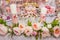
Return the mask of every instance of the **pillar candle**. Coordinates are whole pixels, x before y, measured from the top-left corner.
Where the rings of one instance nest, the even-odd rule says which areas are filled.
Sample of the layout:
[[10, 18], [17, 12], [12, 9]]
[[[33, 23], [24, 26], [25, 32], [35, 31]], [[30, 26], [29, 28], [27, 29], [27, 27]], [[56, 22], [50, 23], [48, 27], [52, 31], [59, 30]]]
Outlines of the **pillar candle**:
[[11, 4], [10, 6], [11, 12], [12, 14], [16, 14], [17, 12], [16, 8], [17, 10], [16, 4]]
[[18, 21], [17, 15], [12, 15], [12, 21], [15, 25], [16, 23], [17, 25]]

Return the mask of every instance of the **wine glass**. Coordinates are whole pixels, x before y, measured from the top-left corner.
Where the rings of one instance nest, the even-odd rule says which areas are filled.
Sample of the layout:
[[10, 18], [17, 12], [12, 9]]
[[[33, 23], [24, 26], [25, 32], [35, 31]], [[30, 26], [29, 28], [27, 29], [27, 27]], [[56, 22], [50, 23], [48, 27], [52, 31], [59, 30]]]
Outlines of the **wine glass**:
[[56, 17], [55, 14], [47, 14], [46, 17], [46, 23], [52, 23]]

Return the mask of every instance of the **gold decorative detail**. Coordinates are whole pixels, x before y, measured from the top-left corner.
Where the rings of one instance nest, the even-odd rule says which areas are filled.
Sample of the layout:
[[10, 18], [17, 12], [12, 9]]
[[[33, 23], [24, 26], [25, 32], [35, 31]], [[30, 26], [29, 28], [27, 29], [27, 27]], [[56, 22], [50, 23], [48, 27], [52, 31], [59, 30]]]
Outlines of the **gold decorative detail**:
[[38, 7], [38, 4], [36, 3], [24, 3], [23, 6], [34, 5], [32, 6]]
[[11, 2], [9, 1], [11, 0], [6, 0], [7, 3]]

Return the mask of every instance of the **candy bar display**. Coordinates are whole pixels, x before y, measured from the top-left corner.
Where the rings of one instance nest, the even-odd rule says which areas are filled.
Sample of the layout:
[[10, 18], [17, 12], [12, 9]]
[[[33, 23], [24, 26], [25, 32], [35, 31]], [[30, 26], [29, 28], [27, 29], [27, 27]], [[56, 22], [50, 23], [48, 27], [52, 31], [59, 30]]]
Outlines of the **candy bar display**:
[[[0, 34], [1, 36], [6, 36], [7, 34], [9, 34], [11, 40], [17, 40], [18, 39], [18, 40], [22, 40], [22, 39], [19, 39], [18, 37], [20, 37], [22, 35], [24, 36], [27, 37], [27, 39], [24, 39], [22, 36], [23, 40], [32, 40], [32, 39], [28, 39], [28, 38], [30, 38], [30, 37], [34, 37], [36, 40], [40, 40], [41, 39], [41, 40], [44, 40], [44, 38], [47, 38], [46, 40], [60, 40], [59, 37], [60, 37], [60, 0], [0, 0]], [[51, 38], [51, 39], [48, 39], [48, 38]], [[56, 39], [53, 39], [53, 38], [56, 38]], [[15, 36], [17, 37], [15, 38]], [[52, 36], [53, 38], [51, 38]], [[16, 38], [17, 38], [17, 39]], [[33, 39], [34, 40], [34, 39]]]

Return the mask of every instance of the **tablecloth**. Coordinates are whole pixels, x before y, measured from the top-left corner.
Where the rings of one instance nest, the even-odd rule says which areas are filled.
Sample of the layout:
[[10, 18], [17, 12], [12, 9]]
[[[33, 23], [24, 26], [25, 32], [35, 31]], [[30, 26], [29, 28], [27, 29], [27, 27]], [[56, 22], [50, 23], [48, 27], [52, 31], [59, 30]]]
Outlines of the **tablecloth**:
[[[25, 37], [24, 35], [18, 36], [14, 35], [12, 38], [11, 35], [8, 34], [4, 36], [0, 36], [0, 40], [35, 40], [35, 37]], [[38, 38], [38, 40], [60, 40], [60, 36], [59, 38], [52, 37], [51, 35], [51, 37], [41, 38], [43, 39]]]

